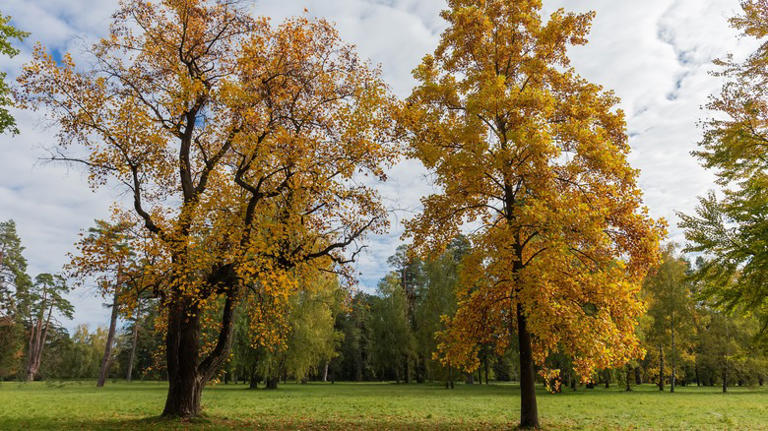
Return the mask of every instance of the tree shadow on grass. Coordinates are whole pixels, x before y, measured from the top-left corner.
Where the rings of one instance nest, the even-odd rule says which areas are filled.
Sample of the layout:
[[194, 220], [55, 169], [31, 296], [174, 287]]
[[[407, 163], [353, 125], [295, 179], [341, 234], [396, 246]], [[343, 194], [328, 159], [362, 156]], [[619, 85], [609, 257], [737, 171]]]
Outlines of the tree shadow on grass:
[[64, 419], [53, 421], [47, 418], [36, 421], [33, 416], [22, 419], [0, 420], [0, 428], [5, 429], [44, 430], [54, 429], [61, 430], [111, 430], [128, 431], [151, 430], [249, 430], [281, 431], [294, 430], [383, 430], [413, 431], [418, 430], [453, 430], [460, 431], [493, 429], [498, 431], [518, 429], [516, 424], [490, 423], [479, 421], [439, 421], [426, 418], [419, 421], [407, 420], [391, 417], [380, 420], [369, 418], [359, 421], [335, 420], [331, 421], [311, 418], [294, 419], [290, 418], [274, 418], [268, 421], [263, 420], [246, 420], [204, 416], [190, 420], [182, 420], [177, 418], [151, 417], [136, 419], [122, 419], [68, 420]]

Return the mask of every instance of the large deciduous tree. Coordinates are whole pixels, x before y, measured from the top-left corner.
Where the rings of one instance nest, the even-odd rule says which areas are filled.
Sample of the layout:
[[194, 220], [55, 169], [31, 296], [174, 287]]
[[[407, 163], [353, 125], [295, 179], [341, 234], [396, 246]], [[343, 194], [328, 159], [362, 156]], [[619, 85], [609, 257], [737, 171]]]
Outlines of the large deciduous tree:
[[647, 216], [636, 181], [638, 174], [626, 161], [629, 150], [623, 113], [615, 108], [618, 98], [579, 77], [569, 65], [567, 47], [585, 44], [593, 13], [573, 14], [558, 10], [546, 21], [541, 18], [541, 0], [448, 0], [449, 9], [441, 14], [449, 23], [434, 54], [426, 56], [413, 74], [419, 83], [408, 100], [401, 122], [410, 139], [412, 152], [433, 172], [441, 191], [424, 199], [424, 212], [408, 223], [408, 231], [421, 251], [439, 251], [466, 226], [471, 227], [473, 248], [463, 262], [463, 272], [458, 290], [459, 309], [440, 338], [444, 361], [472, 370], [478, 366], [478, 350], [482, 344], [495, 344], [501, 351], [515, 332], [519, 340], [522, 390], [521, 426], [538, 427], [534, 364], [543, 365], [549, 353], [560, 350], [573, 358], [578, 374], [588, 379], [594, 369], [615, 367], [642, 353], [633, 327], [644, 308], [638, 295], [645, 272], [659, 259], [658, 245], [665, 228]]
[[721, 305], [732, 307], [744, 307], [762, 315], [766, 325], [768, 320], [768, 249], [765, 245], [768, 238], [768, 160], [765, 156], [768, 145], [768, 0], [746, 0], [741, 2], [743, 14], [732, 19], [731, 24], [746, 35], [762, 41], [761, 47], [743, 62], [737, 62], [731, 57], [715, 62], [721, 67], [715, 74], [727, 80], [719, 94], [712, 97], [707, 107], [714, 115], [703, 122], [704, 136], [695, 155], [699, 157], [705, 168], [714, 170], [718, 183], [723, 189], [722, 199], [712, 192], [701, 198], [695, 215], [680, 214], [688, 243], [685, 251], [705, 254], [707, 258], [698, 270], [698, 276], [711, 287], [707, 293]]
[[285, 316], [288, 300], [297, 289], [296, 276], [309, 266], [340, 272], [359, 250], [357, 241], [370, 231], [382, 231], [387, 223], [383, 206], [366, 177], [383, 180], [385, 168], [397, 153], [389, 142], [391, 98], [378, 69], [359, 59], [352, 47], [341, 42], [336, 30], [326, 21], [295, 17], [273, 27], [267, 18], [253, 18], [236, 1], [168, 0], [154, 3], [125, 0], [114, 16], [110, 34], [92, 47], [92, 67], [78, 68], [68, 54], [58, 63], [40, 46], [20, 79], [19, 98], [28, 106], [46, 106], [59, 127], [56, 159], [87, 165], [94, 188], [110, 182], [123, 185], [130, 196], [131, 211], [144, 226], [156, 254], [163, 257], [146, 269], [167, 280], [157, 291], [166, 321], [166, 360], [170, 386], [163, 415], [188, 417], [198, 415], [202, 390], [228, 356], [236, 308], [240, 305], [251, 313], [255, 343], [275, 344], [280, 333], [269, 326]]

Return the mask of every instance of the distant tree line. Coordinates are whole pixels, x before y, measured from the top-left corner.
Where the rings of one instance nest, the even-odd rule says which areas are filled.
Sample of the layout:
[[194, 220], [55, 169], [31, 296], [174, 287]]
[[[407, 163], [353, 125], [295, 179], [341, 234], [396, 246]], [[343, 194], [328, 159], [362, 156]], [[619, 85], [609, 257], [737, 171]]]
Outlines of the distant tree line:
[[[462, 260], [472, 246], [467, 238], [459, 235], [442, 255], [427, 261], [411, 255], [404, 244], [388, 261], [390, 270], [374, 292], [353, 291], [342, 286], [334, 274], [303, 282], [307, 284], [291, 298], [283, 344], [267, 347], [253, 344], [248, 313], [238, 313], [231, 356], [217, 377], [223, 383], [243, 383], [252, 388], [277, 388], [280, 382], [391, 381], [399, 383], [440, 382], [451, 388], [457, 381], [465, 384], [520, 380], [516, 343], [499, 353], [490, 345], [478, 346], [480, 366], [471, 373], [446, 366], [439, 360], [436, 333], [445, 329], [444, 316], [451, 316], [457, 308], [455, 291]], [[768, 377], [768, 351], [759, 318], [742, 309], [729, 312], [708, 300], [714, 287], [696, 276], [704, 260], [692, 263], [677, 255], [674, 246], [665, 248], [662, 263], [646, 278], [641, 295], [649, 307], [637, 330], [647, 355], [618, 369], [598, 370], [583, 386], [570, 357], [560, 352], [549, 356], [546, 367], [561, 370], [557, 378], [537, 377], [556, 391], [614, 385], [629, 390], [635, 385], [651, 383], [673, 391], [676, 386], [696, 385], [729, 387], [763, 385]], [[62, 319], [71, 317], [74, 309], [65, 297], [76, 277], [46, 274], [30, 277], [14, 221], [0, 222], [0, 290], [2, 301], [0, 314], [0, 375], [4, 380], [98, 379], [106, 362], [105, 379], [166, 380], [163, 328], [156, 301], [147, 299], [127, 317], [123, 309], [122, 326], [117, 329], [111, 346], [108, 350], [109, 325], [93, 328], [79, 324], [72, 334], [62, 326]], [[108, 224], [96, 223], [103, 230], [91, 229], [88, 238], [94, 239], [108, 230]]]

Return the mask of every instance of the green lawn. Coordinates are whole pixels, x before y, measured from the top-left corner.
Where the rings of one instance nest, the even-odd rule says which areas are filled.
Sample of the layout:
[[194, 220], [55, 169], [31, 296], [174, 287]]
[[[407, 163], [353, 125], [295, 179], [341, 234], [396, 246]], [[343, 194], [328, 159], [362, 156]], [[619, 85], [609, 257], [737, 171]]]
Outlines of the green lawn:
[[[131, 430], [154, 429], [378, 429], [495, 429], [513, 429], [518, 419], [519, 391], [515, 385], [459, 385], [453, 392], [436, 385], [356, 384], [348, 383], [295, 385], [283, 385], [276, 391], [248, 390], [242, 385], [217, 385], [207, 388], [203, 396], [205, 418], [189, 423], [160, 420], [156, 416], [162, 408], [165, 392], [164, 383], [108, 383], [105, 388], [97, 389], [93, 382], [22, 383], [4, 382], [0, 384], [0, 430], [52, 429], [108, 429]], [[539, 409], [544, 429], [605, 429], [768, 430], [768, 390], [755, 388], [734, 388], [729, 394], [722, 394], [715, 388], [681, 388], [674, 394], [657, 392], [653, 386], [643, 386], [630, 393], [621, 392], [619, 388], [571, 391], [556, 395], [539, 392]]]

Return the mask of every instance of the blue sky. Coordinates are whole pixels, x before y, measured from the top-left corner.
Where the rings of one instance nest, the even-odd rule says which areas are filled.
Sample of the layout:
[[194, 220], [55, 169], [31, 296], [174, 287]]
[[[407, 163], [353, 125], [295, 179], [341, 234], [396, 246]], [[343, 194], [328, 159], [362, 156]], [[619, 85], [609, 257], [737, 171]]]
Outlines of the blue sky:
[[[706, 114], [701, 109], [708, 96], [719, 89], [720, 81], [709, 74], [712, 60], [731, 52], [742, 58], [755, 47], [753, 41], [739, 38], [728, 26], [727, 19], [738, 12], [738, 0], [543, 0], [547, 13], [561, 7], [578, 11], [593, 10], [597, 12], [589, 45], [571, 50], [574, 67], [586, 78], [616, 92], [627, 115], [633, 166], [642, 170], [640, 182], [652, 215], [669, 220], [672, 240], [681, 241], [675, 211], [691, 212], [697, 197], [714, 187], [711, 174], [703, 170], [689, 154], [701, 137], [696, 121]], [[16, 112], [22, 134], [18, 136], [0, 135], [0, 219], [15, 219], [26, 250], [31, 273], [58, 271], [65, 262], [79, 231], [91, 225], [94, 218], [104, 217], [111, 202], [121, 198], [118, 190], [106, 188], [93, 193], [88, 187], [84, 173], [75, 168], [39, 162], [54, 141], [55, 130], [43, 121], [41, 112]], [[444, 25], [438, 14], [445, 6], [444, 0], [254, 0], [253, 13], [272, 17], [275, 22], [308, 9], [313, 14], [335, 21], [344, 39], [357, 45], [361, 55], [382, 64], [385, 76], [398, 96], [407, 96], [413, 83], [410, 73], [424, 54], [434, 50]], [[3, 0], [0, 13], [12, 16], [14, 25], [33, 34], [21, 47], [23, 53], [12, 60], [0, 59], [0, 67], [13, 81], [23, 63], [29, 60], [33, 44], [38, 41], [58, 52], [70, 51], [77, 61], [87, 47], [106, 33], [116, 0]], [[392, 214], [392, 233], [370, 239], [368, 251], [357, 264], [361, 289], [373, 289], [386, 270], [386, 260], [399, 243], [403, 221], [419, 211], [419, 198], [431, 190], [423, 169], [416, 161], [404, 161], [389, 174], [390, 181], [380, 189]], [[71, 329], [75, 324], [104, 325], [108, 314], [93, 290], [85, 288], [70, 295], [77, 308], [74, 321], [61, 322]]]

